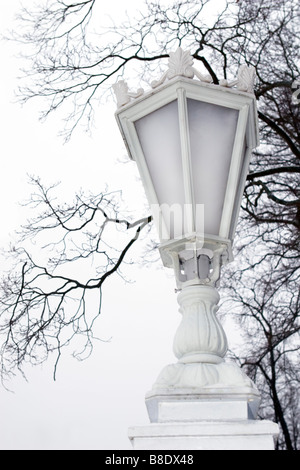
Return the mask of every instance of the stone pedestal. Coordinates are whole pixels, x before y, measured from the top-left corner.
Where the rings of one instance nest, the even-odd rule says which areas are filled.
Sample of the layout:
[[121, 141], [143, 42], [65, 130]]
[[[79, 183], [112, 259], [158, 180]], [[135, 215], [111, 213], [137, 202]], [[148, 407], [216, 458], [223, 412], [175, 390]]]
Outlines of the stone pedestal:
[[209, 387], [198, 390], [190, 390], [178, 389], [176, 393], [166, 390], [160, 394], [153, 392], [148, 393], [146, 397], [146, 403], [151, 424], [129, 428], [129, 435], [133, 448], [137, 450], [274, 450], [274, 442], [278, 434], [278, 425], [268, 421], [260, 421], [256, 419], [259, 402], [259, 394], [249, 387], [231, 388], [213, 388]]
[[217, 421], [189, 422], [159, 423], [143, 426], [133, 427], [129, 429], [129, 437], [135, 450], [172, 450], [176, 451], [187, 450], [274, 450], [274, 439], [278, 433], [277, 424], [267, 421], [236, 420], [238, 421]]

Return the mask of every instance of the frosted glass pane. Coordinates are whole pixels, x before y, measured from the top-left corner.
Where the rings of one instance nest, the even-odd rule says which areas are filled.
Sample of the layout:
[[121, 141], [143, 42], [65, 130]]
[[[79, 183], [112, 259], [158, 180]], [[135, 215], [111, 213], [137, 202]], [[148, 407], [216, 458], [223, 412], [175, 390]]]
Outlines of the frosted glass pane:
[[236, 131], [238, 116], [238, 111], [221, 106], [189, 99], [188, 98], [187, 102], [190, 137], [192, 169], [195, 200], [195, 204], [204, 204], [204, 231], [209, 234], [218, 235], [219, 231], [231, 159]]
[[[159, 204], [163, 204], [170, 207], [176, 204], [184, 205], [184, 196], [181, 153], [178, 112], [178, 108], [177, 101], [174, 101], [136, 121], [135, 124], [136, 129], [146, 162], [155, 190]], [[172, 217], [172, 227], [171, 231], [173, 235], [173, 224], [176, 217]], [[180, 216], [178, 222], [181, 224]]]

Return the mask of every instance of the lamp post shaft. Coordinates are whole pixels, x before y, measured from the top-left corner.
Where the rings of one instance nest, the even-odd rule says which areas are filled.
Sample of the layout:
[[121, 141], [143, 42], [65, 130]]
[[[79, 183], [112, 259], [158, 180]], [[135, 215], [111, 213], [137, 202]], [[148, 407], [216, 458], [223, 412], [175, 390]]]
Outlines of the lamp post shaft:
[[152, 393], [157, 394], [166, 393], [170, 396], [176, 395], [179, 389], [184, 390], [186, 395], [193, 395], [205, 389], [219, 388], [221, 396], [225, 388], [227, 394], [229, 390], [238, 393], [243, 389], [243, 394], [247, 389], [247, 394], [249, 393], [259, 399], [259, 394], [254, 384], [242, 370], [239, 366], [232, 362], [224, 361], [228, 346], [225, 332], [216, 314], [220, 297], [215, 287], [211, 285], [191, 285], [183, 288], [178, 295], [179, 311], [182, 315], [182, 318], [174, 338], [173, 349], [178, 361], [163, 368], [153, 386]]
[[211, 286], [199, 286], [186, 287], [178, 296], [178, 301], [182, 315], [182, 319], [174, 339], [174, 352], [180, 363], [186, 364], [193, 363], [208, 363], [217, 364], [222, 362], [227, 350], [227, 341], [225, 333], [216, 315], [218, 309], [219, 295], [216, 289]]

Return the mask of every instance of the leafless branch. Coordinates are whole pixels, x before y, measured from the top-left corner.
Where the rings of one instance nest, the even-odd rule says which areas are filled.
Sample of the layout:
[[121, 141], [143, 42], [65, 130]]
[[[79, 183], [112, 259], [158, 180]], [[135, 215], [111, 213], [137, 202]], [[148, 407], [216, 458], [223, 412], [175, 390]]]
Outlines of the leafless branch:
[[[94, 325], [101, 312], [101, 303], [104, 282], [113, 274], [118, 273], [130, 249], [151, 220], [151, 216], [137, 220], [128, 220], [118, 216], [116, 194], [100, 194], [96, 196], [77, 195], [73, 203], [61, 205], [56, 203], [52, 196], [54, 186], [46, 189], [38, 179], [32, 179], [36, 190], [28, 204], [40, 209], [41, 213], [29, 222], [22, 230], [19, 244], [10, 248], [9, 257], [14, 259], [14, 267], [1, 279], [0, 316], [0, 334], [2, 339], [1, 354], [1, 378], [5, 378], [17, 369], [22, 370], [26, 362], [37, 363], [45, 361], [51, 353], [56, 353], [55, 376], [57, 363], [63, 349], [72, 343], [74, 337], [83, 337], [82, 351], [78, 357], [88, 356], [93, 349]], [[111, 247], [107, 242], [107, 236], [109, 241], [114, 237], [124, 246], [120, 249]], [[82, 275], [72, 276], [73, 272], [80, 272]], [[34, 250], [33, 239], [39, 249]]]

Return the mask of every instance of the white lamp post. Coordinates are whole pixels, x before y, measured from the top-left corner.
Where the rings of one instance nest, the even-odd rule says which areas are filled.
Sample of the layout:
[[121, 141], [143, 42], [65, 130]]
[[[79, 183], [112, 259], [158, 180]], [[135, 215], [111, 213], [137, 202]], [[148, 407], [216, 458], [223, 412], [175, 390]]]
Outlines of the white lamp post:
[[[217, 448], [221, 444], [219, 432], [226, 433], [228, 446], [261, 447], [273, 448], [273, 437], [277, 432], [272, 423], [255, 421], [260, 396], [255, 386], [236, 364], [223, 361], [227, 348], [226, 335], [216, 315], [219, 296], [217, 289], [221, 266], [232, 259], [231, 248], [252, 149], [259, 144], [256, 103], [253, 93], [254, 70], [245, 66], [240, 67], [237, 81], [231, 83], [223, 82], [219, 85], [212, 84], [211, 77], [202, 75], [194, 68], [191, 54], [180, 49], [170, 54], [169, 68], [160, 81], [152, 84], [152, 90], [146, 93], [141, 90], [131, 94], [125, 82], [118, 82], [114, 87], [118, 103], [116, 117], [130, 157], [136, 160], [160, 238], [160, 255], [165, 266], [174, 268], [179, 292], [178, 298], [182, 320], [174, 339], [174, 352], [179, 362], [165, 366], [145, 400], [152, 425], [131, 429], [130, 436], [135, 448], [182, 449], [203, 448], [203, 444]], [[255, 432], [247, 435], [250, 423], [256, 426]], [[241, 429], [241, 423], [248, 427]]]

